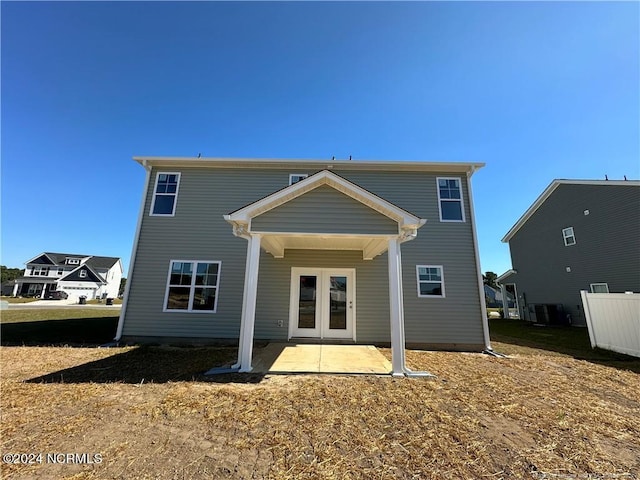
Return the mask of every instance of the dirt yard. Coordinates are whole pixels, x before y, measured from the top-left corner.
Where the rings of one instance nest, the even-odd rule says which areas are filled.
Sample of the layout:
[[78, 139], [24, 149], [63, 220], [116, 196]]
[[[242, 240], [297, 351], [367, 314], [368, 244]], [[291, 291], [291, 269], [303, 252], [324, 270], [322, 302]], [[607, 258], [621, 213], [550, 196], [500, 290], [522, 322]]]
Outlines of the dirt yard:
[[[369, 376], [218, 376], [208, 381], [200, 372], [235, 355], [232, 349], [1, 347], [0, 356], [2, 367], [2, 478], [75, 479], [146, 479], [249, 478], [302, 479], [324, 478], [355, 479], [637, 479], [640, 474], [640, 376], [630, 371], [521, 347], [512, 358], [501, 359], [479, 354], [408, 352], [408, 363], [415, 369], [427, 369], [438, 376], [434, 379], [399, 379]], [[509, 345], [495, 344], [496, 350], [509, 351]], [[18, 458], [32, 464], [8, 464]], [[7, 454], [34, 454], [29, 456], [7, 458]]]

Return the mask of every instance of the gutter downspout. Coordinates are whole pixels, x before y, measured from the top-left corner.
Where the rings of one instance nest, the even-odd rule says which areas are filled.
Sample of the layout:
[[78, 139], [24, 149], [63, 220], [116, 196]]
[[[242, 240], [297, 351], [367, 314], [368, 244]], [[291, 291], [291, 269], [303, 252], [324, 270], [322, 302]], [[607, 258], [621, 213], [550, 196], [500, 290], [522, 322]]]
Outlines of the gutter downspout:
[[130, 262], [121, 311], [119, 318], [116, 335], [114, 339], [115, 342], [119, 342], [122, 335], [124, 320], [128, 303], [130, 288], [132, 281], [132, 277], [138, 246], [141, 229], [142, 220], [143, 220], [146, 201], [148, 193], [151, 175], [151, 168], [147, 164], [147, 160], [143, 160], [142, 164], [146, 171], [146, 175], [144, 191], [142, 196], [139, 213], [137, 226], [131, 253], [130, 258]]
[[472, 225], [472, 233], [474, 244], [474, 250], [478, 282], [478, 291], [481, 308], [483, 335], [484, 336], [485, 350], [492, 352], [490, 340], [486, 303], [485, 298], [484, 291], [479, 254], [479, 249], [476, 228], [475, 213], [471, 182], [471, 177], [475, 170], [474, 169], [466, 173], [468, 193], [470, 208], [470, 217]]

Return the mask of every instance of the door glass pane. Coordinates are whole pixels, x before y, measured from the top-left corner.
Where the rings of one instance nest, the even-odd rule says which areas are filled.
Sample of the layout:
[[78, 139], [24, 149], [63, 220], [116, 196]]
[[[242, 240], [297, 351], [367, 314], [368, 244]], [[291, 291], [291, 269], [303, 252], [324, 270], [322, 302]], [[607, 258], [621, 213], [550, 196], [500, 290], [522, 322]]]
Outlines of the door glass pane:
[[316, 304], [317, 282], [317, 277], [309, 275], [301, 275], [300, 278], [298, 323], [298, 328], [307, 328], [312, 329], [316, 327]]
[[347, 326], [347, 276], [330, 276], [330, 310], [329, 329], [336, 330], [346, 330]]

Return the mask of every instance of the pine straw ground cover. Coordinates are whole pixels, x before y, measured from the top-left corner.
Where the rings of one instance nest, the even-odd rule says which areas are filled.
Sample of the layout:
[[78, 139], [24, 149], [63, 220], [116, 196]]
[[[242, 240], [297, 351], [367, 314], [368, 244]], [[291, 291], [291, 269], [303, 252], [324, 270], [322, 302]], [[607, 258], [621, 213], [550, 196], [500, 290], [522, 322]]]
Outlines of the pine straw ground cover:
[[632, 479], [640, 474], [640, 381], [637, 373], [560, 355], [550, 356], [541, 351], [520, 349], [521, 353], [505, 359], [476, 354], [409, 351], [406, 356], [411, 367], [436, 373], [436, 379], [400, 379], [370, 376], [220, 376], [209, 382], [198, 373], [205, 367], [234, 356], [233, 349], [194, 348], [190, 349], [129, 348], [2, 347], [2, 453], [100, 453], [102, 462], [82, 465], [44, 463], [32, 465], [2, 465], [2, 478], [77, 479], [125, 479], [260, 478], [289, 479], [337, 478], [342, 479], [501, 479]]

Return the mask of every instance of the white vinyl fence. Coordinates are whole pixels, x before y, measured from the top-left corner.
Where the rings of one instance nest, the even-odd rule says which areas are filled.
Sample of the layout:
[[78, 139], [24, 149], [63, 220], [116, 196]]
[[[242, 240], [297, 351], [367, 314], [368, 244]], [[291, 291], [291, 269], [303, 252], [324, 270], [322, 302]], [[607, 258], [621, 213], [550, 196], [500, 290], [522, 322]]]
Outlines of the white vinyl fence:
[[590, 293], [581, 290], [582, 301], [592, 347], [598, 347], [634, 356], [640, 357], [640, 294], [604, 293]]

